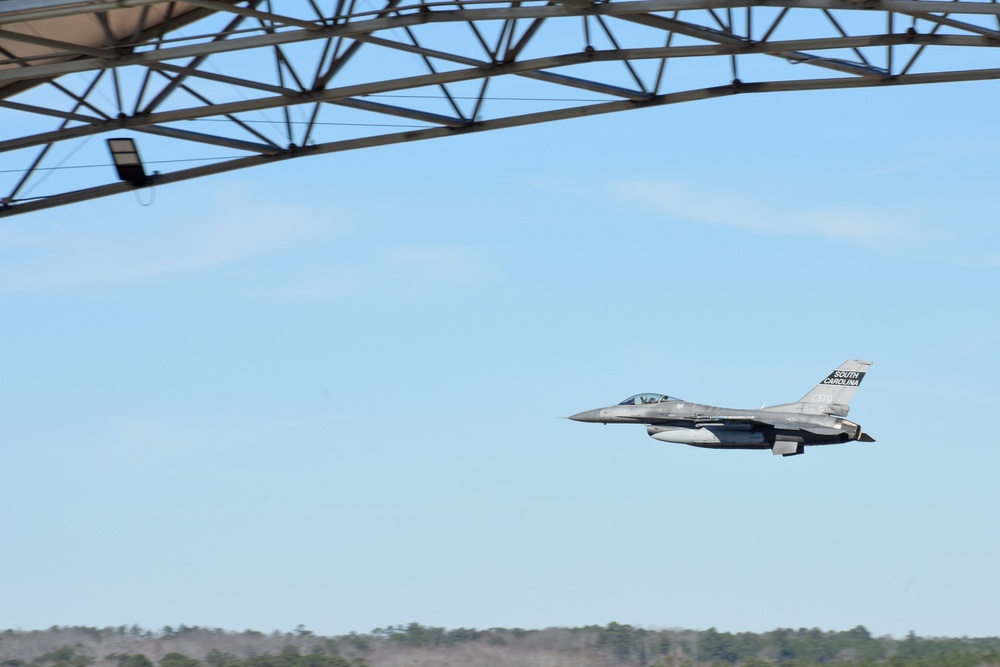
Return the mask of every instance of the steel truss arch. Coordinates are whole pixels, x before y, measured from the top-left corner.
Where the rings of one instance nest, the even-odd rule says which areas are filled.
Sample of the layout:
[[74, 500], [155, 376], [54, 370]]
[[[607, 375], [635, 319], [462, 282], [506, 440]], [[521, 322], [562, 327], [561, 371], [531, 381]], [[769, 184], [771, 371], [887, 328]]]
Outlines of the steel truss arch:
[[[874, 87], [1000, 79], [1000, 3], [923, 0], [598, 0], [437, 0], [307, 0], [0, 0], [0, 152], [5, 153], [0, 179], [0, 217], [287, 159], [747, 93]], [[155, 172], [138, 182], [116, 180], [102, 137], [133, 137]]]

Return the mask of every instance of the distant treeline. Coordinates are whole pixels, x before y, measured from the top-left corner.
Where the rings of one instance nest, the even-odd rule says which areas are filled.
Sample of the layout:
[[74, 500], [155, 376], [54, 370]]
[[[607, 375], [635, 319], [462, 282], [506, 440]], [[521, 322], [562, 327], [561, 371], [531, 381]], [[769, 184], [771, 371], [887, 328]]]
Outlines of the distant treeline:
[[8, 630], [0, 633], [0, 667], [384, 667], [406, 664], [447, 667], [498, 667], [532, 665], [595, 667], [634, 665], [641, 667], [764, 666], [811, 667], [1000, 667], [1000, 638], [923, 638], [911, 633], [903, 639], [873, 636], [862, 625], [847, 631], [824, 631], [817, 629], [780, 629], [763, 633], [728, 633], [715, 630], [652, 630], [616, 623], [600, 626], [527, 630], [518, 628], [448, 629], [412, 623], [339, 636], [319, 636], [300, 626], [290, 633], [237, 632], [186, 626], [147, 630], [134, 625], [104, 628], [58, 626], [42, 631]]

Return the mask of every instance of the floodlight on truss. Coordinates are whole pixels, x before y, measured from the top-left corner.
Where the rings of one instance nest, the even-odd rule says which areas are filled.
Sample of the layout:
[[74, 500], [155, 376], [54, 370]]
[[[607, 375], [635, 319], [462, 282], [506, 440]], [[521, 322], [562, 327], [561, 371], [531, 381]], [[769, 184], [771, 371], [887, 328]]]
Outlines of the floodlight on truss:
[[6, 0], [0, 3], [0, 149], [6, 169], [0, 171], [0, 217], [119, 193], [152, 182], [145, 172], [109, 182], [106, 155], [88, 140], [123, 132], [143, 135], [144, 152], [158, 156], [155, 184], [165, 184], [295, 158], [751, 93], [880, 87], [1000, 79], [1000, 3], [966, 0], [312, 0]]
[[148, 184], [148, 178], [146, 174], [134, 140], [130, 138], [108, 138], [107, 143], [115, 167], [119, 177], [123, 181], [136, 186], [144, 186]]

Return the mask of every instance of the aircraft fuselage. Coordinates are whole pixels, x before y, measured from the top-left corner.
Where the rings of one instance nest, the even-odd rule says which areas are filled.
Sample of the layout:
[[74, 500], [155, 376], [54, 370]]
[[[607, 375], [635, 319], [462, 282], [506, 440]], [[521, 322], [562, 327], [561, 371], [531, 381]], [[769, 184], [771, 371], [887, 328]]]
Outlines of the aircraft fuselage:
[[616, 423], [645, 424], [650, 437], [662, 441], [716, 449], [771, 449], [773, 453], [788, 456], [802, 453], [805, 446], [843, 443], [851, 441], [873, 441], [858, 424], [846, 419], [850, 402], [871, 365], [870, 361], [848, 360], [832, 372], [797, 402], [764, 407], [754, 410], [725, 408], [691, 402], [661, 394], [636, 394], [616, 405], [585, 411], [568, 418], [576, 421], [607, 424]]
[[671, 401], [645, 405], [618, 405], [581, 412], [569, 418], [576, 421], [607, 424], [616, 423], [646, 424], [648, 435], [657, 440], [710, 448], [757, 449], [771, 449], [776, 441], [781, 440], [811, 445], [834, 444], [860, 439], [862, 433], [859, 425], [841, 417], [830, 415], [808, 415], [792, 412], [769, 412], [741, 409], [732, 409], [681, 401]]

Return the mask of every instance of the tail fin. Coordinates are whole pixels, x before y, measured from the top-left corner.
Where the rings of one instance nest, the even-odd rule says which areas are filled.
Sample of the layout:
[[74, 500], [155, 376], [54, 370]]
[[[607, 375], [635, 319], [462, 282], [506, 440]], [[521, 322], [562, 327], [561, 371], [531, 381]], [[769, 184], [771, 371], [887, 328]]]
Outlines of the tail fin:
[[812, 390], [795, 403], [785, 404], [767, 407], [766, 411], [796, 412], [804, 414], [827, 414], [845, 417], [849, 411], [849, 405], [872, 362], [857, 360], [848, 360], [830, 374]]

